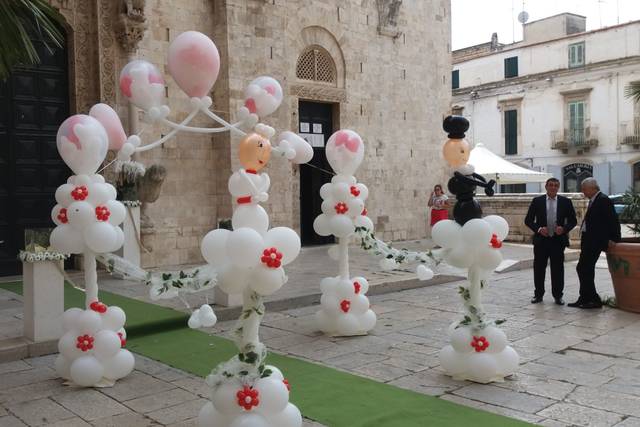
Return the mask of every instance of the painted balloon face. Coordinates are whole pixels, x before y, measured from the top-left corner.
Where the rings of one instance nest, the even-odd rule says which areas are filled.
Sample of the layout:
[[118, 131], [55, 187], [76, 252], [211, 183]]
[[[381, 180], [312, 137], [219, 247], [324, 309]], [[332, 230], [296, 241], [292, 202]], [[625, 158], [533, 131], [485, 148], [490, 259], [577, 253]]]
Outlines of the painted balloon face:
[[443, 155], [448, 164], [453, 168], [457, 168], [466, 164], [467, 164], [470, 154], [470, 146], [468, 142], [464, 139], [449, 139], [443, 147]]
[[333, 170], [339, 174], [349, 175], [353, 175], [363, 160], [364, 154], [364, 144], [361, 138], [356, 132], [349, 130], [340, 130], [333, 134], [329, 139], [326, 146], [326, 153], [327, 159]]
[[245, 170], [251, 170], [258, 171], [264, 168], [268, 162], [270, 158], [272, 147], [269, 140], [258, 134], [253, 133], [248, 135], [240, 142], [238, 154], [241, 163]]

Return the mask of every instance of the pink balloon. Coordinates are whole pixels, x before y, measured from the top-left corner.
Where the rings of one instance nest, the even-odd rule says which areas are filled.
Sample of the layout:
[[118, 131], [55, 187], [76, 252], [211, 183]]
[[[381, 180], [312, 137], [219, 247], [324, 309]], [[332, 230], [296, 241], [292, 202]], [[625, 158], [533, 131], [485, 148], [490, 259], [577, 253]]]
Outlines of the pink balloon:
[[67, 118], [59, 127], [56, 140], [59, 153], [65, 162], [76, 175], [86, 175], [93, 174], [104, 160], [106, 156], [108, 148], [108, 137], [104, 127], [100, 122], [91, 116], [78, 114]]
[[90, 110], [89, 115], [93, 117], [101, 123], [105, 129], [107, 133], [109, 141], [109, 149], [112, 150], [118, 151], [126, 141], [127, 137], [124, 130], [121, 122], [116, 112], [111, 107], [106, 104], [101, 103], [93, 106]]
[[220, 59], [218, 49], [210, 38], [200, 32], [188, 31], [179, 35], [170, 45], [168, 55], [168, 70], [178, 85], [188, 96], [201, 98], [209, 93], [217, 78], [220, 66]]
[[144, 110], [163, 105], [165, 96], [164, 80], [158, 69], [152, 64], [143, 60], [133, 60], [126, 65], [121, 71], [119, 81], [119, 86], [122, 93], [133, 104]]

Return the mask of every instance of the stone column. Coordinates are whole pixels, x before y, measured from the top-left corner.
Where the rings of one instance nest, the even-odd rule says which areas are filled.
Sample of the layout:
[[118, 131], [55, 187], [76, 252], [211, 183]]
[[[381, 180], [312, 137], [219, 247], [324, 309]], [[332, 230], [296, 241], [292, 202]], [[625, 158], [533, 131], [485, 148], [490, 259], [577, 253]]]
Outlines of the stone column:
[[23, 314], [24, 336], [34, 342], [40, 342], [59, 339], [63, 334], [62, 317], [64, 310], [64, 280], [61, 271], [63, 267], [61, 260], [46, 260], [31, 262], [23, 261], [23, 288], [24, 310]]
[[126, 206], [127, 214], [123, 223], [124, 241], [122, 252], [122, 257], [139, 267], [141, 255], [140, 254], [141, 249], [139, 244], [140, 234], [140, 206]]

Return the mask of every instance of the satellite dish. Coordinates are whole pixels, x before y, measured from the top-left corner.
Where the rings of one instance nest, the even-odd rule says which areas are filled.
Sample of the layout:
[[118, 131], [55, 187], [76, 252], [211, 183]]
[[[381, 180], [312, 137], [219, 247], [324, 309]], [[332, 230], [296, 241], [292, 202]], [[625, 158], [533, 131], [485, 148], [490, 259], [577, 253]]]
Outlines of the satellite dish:
[[529, 12], [523, 11], [519, 13], [517, 18], [518, 20], [521, 24], [525, 24], [529, 19], [529, 14], [527, 13]]

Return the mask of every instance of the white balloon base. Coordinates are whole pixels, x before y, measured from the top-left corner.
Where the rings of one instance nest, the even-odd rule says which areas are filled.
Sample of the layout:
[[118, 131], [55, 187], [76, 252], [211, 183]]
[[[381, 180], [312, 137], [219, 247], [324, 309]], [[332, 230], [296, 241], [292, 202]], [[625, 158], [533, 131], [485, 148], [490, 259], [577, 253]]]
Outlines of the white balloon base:
[[289, 402], [289, 384], [277, 368], [268, 365], [264, 369], [272, 372], [270, 376], [258, 379], [249, 384], [245, 384], [236, 378], [229, 378], [213, 389], [211, 400], [204, 405], [198, 416], [198, 427], [302, 427], [302, 415], [296, 406]]
[[316, 323], [320, 330], [331, 336], [354, 336], [365, 335], [374, 328], [377, 320], [376, 315], [370, 308], [369, 300], [365, 295], [369, 287], [367, 280], [362, 277], [356, 277], [349, 279], [343, 279], [339, 276], [324, 278], [320, 284], [322, 293], [321, 300], [321, 310], [316, 313]]
[[132, 353], [123, 348], [126, 342], [126, 333], [123, 327], [126, 320], [125, 312], [118, 307], [106, 305], [97, 301], [88, 309], [72, 308], [66, 311], [63, 316], [64, 334], [58, 343], [59, 354], [55, 362], [55, 369], [61, 377], [67, 380], [67, 384], [85, 387], [106, 387], [113, 386], [117, 380], [126, 376], [133, 371], [135, 361]]
[[487, 326], [483, 329], [476, 329], [469, 326], [460, 326], [450, 331], [450, 343], [440, 351], [440, 362], [446, 374], [457, 380], [468, 380], [480, 383], [503, 382], [504, 378], [515, 373], [519, 363], [519, 357], [516, 351], [508, 345], [506, 336], [502, 330], [494, 326]]

